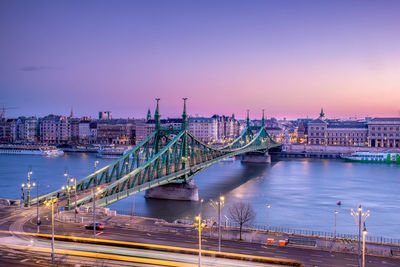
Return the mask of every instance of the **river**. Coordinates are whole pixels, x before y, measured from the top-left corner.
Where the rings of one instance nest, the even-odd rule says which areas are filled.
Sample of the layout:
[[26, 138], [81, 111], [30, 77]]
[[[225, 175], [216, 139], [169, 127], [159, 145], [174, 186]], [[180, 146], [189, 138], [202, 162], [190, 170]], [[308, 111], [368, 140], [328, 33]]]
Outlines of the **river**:
[[[337, 220], [337, 232], [355, 234], [357, 230], [354, 219], [350, 214], [350, 208], [355, 209], [360, 204], [371, 212], [366, 222], [369, 235], [400, 238], [399, 228], [400, 224], [400, 165], [357, 163], [351, 163], [330, 159], [284, 159], [268, 165], [256, 164], [244, 164], [239, 161], [217, 163], [197, 175], [194, 179], [199, 188], [199, 197], [204, 199], [203, 212], [206, 218], [216, 217], [216, 210], [211, 204], [212, 200], [217, 200], [220, 193], [226, 197], [222, 215], [227, 215], [227, 210], [232, 203], [239, 201], [248, 202], [257, 213], [253, 224], [267, 225], [267, 210], [266, 205], [270, 203], [269, 216], [270, 226], [333, 232], [334, 226], [334, 211], [338, 209]], [[82, 178], [93, 171], [95, 159], [100, 161], [98, 168], [105, 166], [113, 160], [107, 159], [97, 159], [94, 154], [78, 153], [67, 153], [63, 156], [55, 158], [25, 155], [18, 156], [10, 155], [0, 155], [0, 198], [21, 198], [21, 184], [26, 182], [27, 171], [31, 165], [33, 172], [32, 181], [39, 181], [39, 194], [61, 188], [65, 183], [64, 171], [66, 167], [71, 176]], [[114, 204], [110, 208], [128, 212], [133, 208], [136, 214], [153, 217], [165, 218], [170, 221], [179, 218], [193, 218], [199, 210], [199, 202], [145, 199], [143, 192]], [[337, 207], [337, 201], [341, 201], [342, 205]], [[36, 189], [31, 193], [36, 196]]]

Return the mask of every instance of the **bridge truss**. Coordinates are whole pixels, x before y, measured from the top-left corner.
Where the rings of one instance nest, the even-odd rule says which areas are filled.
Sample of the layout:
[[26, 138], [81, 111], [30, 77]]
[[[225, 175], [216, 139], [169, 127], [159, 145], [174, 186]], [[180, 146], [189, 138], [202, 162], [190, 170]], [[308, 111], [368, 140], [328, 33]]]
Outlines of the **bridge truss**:
[[[248, 114], [246, 128], [238, 138], [226, 146], [217, 148], [203, 142], [187, 130], [186, 99], [184, 105], [184, 111], [182, 117], [182, 128], [178, 130], [174, 129], [161, 129], [158, 100], [155, 115], [155, 130], [145, 139], [127, 153], [109, 165], [98, 170], [77, 182], [77, 194], [82, 193], [97, 186], [96, 195], [96, 206], [103, 207], [142, 191], [169, 183], [185, 182], [204, 169], [224, 159], [248, 152], [265, 152], [272, 148], [282, 145], [275, 142], [266, 131], [264, 125], [264, 113], [261, 127], [251, 127]], [[93, 194], [87, 194], [76, 201], [78, 206], [91, 204], [93, 200]], [[65, 190], [58, 190], [39, 197], [40, 203], [52, 196], [66, 195]], [[69, 210], [75, 203], [71, 202], [71, 207], [65, 207]], [[32, 199], [32, 203], [36, 203], [37, 199]]]

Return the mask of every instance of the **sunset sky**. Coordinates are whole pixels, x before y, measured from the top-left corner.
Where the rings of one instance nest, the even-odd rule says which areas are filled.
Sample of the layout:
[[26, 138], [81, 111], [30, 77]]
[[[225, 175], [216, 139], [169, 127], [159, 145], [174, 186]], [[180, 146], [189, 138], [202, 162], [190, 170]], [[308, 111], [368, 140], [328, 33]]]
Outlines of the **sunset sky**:
[[327, 117], [400, 116], [400, 1], [339, 1], [254, 1], [175, 1], [169, 0], [151, 1], [35, 1], [1, 0], [0, 8], [0, 105], [19, 108], [7, 110], [7, 116], [30, 115], [42, 116], [51, 113], [68, 115], [72, 106], [77, 116], [90, 115], [94, 117], [101, 110], [111, 110], [114, 117], [144, 117], [149, 107], [154, 111], [155, 97], [161, 98], [161, 112], [163, 117], [174, 117], [181, 114], [183, 97], [188, 97], [188, 112], [192, 115], [235, 114], [243, 119], [246, 109], [251, 109], [252, 118], [260, 115], [263, 108], [269, 116], [281, 118], [316, 117], [323, 106]]

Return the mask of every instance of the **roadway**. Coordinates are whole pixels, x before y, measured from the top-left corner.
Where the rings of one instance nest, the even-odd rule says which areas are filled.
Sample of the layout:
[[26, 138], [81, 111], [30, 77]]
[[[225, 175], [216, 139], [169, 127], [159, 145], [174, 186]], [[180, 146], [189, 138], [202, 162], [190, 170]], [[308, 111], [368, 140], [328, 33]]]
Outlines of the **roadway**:
[[[56, 264], [65, 266], [78, 264], [80, 266], [114, 266], [125, 265], [112, 260], [116, 257], [123, 257], [123, 259], [128, 266], [172, 266], [193, 267], [198, 265], [198, 256], [189, 254], [181, 254], [143, 249], [126, 248], [120, 247], [69, 242], [55, 241], [56, 253]], [[1, 214], [6, 216], [0, 219], [0, 229], [10, 229], [0, 231], [0, 253], [3, 257], [0, 258], [0, 266], [9, 266], [12, 264], [19, 266], [44, 266], [51, 265], [50, 258], [50, 240], [19, 234], [20, 231], [35, 232], [36, 226], [31, 223], [31, 212], [26, 211], [16, 211], [6, 214]], [[218, 266], [237, 267], [244, 266], [248, 263], [240, 260], [236, 260], [203, 256], [202, 259], [203, 266]], [[57, 224], [56, 231], [58, 235], [63, 231], [77, 234], [82, 231], [82, 226]], [[50, 232], [51, 226], [46, 219], [44, 224], [41, 228], [42, 232]], [[277, 265], [260, 263], [251, 263], [252, 266], [259, 267], [263, 266], [270, 267]], [[79, 253], [86, 255], [85, 258], [69, 255]], [[88, 237], [92, 231], [83, 231]], [[97, 258], [94, 259], [88, 258], [92, 256]]]
[[[300, 247], [290, 247], [268, 246], [260, 244], [244, 242], [223, 240], [221, 251], [226, 252], [239, 253], [259, 256], [298, 260], [302, 262], [307, 266], [349, 266], [358, 266], [357, 255], [352, 254], [324, 251]], [[198, 237], [195, 235], [177, 231], [176, 233], [155, 233], [143, 231], [138, 231], [122, 228], [107, 228], [97, 234], [98, 238], [105, 239], [165, 245], [198, 249]], [[80, 224], [74, 224], [56, 223], [56, 234], [74, 235], [85, 237], [93, 237], [93, 230], [87, 230]], [[400, 266], [400, 259], [389, 258], [385, 257], [366, 256], [366, 263], [368, 267], [396, 266]], [[217, 240], [204, 237], [202, 239], [202, 248], [206, 250], [218, 250], [218, 245]], [[30, 221], [24, 225], [25, 232], [36, 232], [36, 226]], [[51, 233], [49, 221], [41, 220], [44, 222], [41, 228], [41, 233]]]
[[[259, 256], [298, 260], [304, 263], [305, 266], [358, 266], [357, 255], [353, 254], [324, 251], [300, 247], [288, 247], [268, 246], [260, 244], [245, 242], [222, 240], [222, 252], [240, 253]], [[157, 233], [120, 228], [113, 228], [107, 227], [104, 231], [98, 232], [97, 238], [124, 241], [136, 242], [198, 249], [198, 241], [197, 237], [191, 233], [186, 234], [178, 231], [175, 233]], [[36, 232], [35, 219], [31, 218], [32, 211], [22, 210], [11, 211], [10, 209], [9, 213], [0, 213], [0, 230], [6, 230], [32, 232]], [[68, 223], [61, 223], [56, 221], [55, 232], [62, 235], [71, 235], [85, 237], [93, 237], [93, 231], [84, 229], [81, 224]], [[400, 266], [400, 259], [372, 256], [366, 256], [366, 263], [368, 267], [396, 266]], [[41, 208], [42, 220], [42, 224], [40, 228], [40, 233], [51, 233], [51, 228], [48, 210]], [[203, 249], [208, 250], [217, 250], [217, 240], [204, 237], [202, 238]], [[85, 243], [84, 247], [89, 246]]]

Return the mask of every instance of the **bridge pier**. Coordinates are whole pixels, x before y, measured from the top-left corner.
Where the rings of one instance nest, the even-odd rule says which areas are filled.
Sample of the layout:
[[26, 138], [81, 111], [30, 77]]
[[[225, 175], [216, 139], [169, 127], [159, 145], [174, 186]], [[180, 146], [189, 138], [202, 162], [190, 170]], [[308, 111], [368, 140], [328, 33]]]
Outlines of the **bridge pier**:
[[197, 201], [199, 200], [198, 190], [198, 186], [194, 184], [193, 178], [189, 182], [179, 183], [174, 183], [163, 185], [153, 188], [146, 190], [145, 197], [146, 198], [163, 199], [174, 200]]
[[248, 163], [271, 163], [271, 157], [268, 152], [263, 153], [255, 152], [249, 152], [242, 155], [241, 156], [241, 162]]

